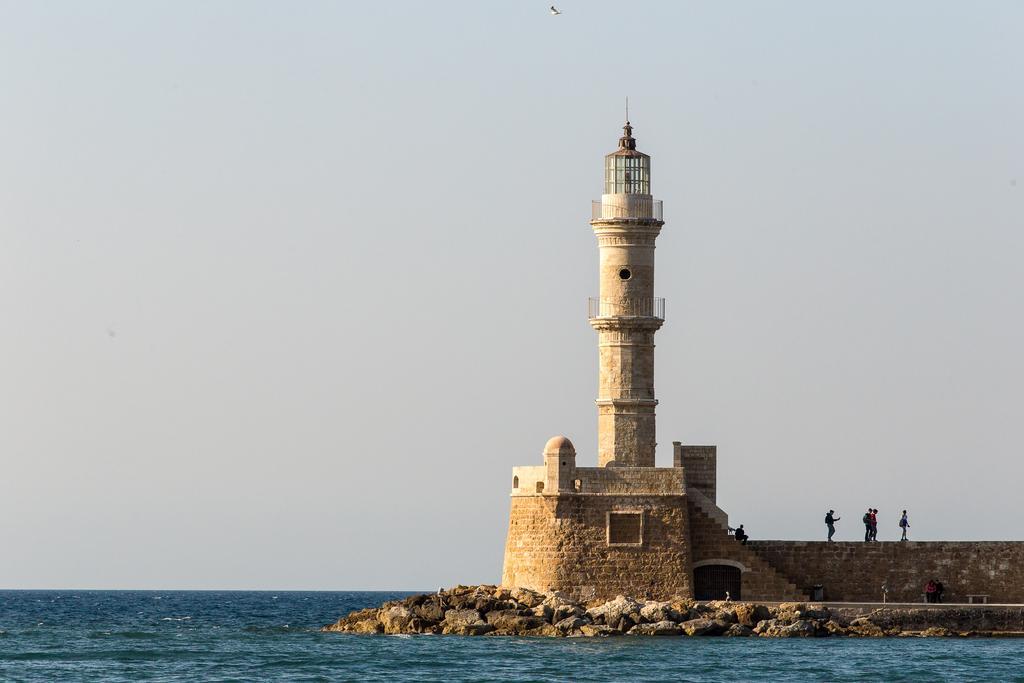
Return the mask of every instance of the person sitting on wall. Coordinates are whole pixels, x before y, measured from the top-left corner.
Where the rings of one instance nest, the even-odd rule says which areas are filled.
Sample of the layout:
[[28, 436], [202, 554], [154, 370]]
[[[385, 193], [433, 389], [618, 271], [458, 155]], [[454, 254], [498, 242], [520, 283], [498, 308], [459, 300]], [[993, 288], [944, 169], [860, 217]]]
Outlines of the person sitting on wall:
[[936, 597], [937, 585], [934, 580], [929, 580], [925, 587], [925, 594], [926, 602], [931, 603], [936, 602]]
[[734, 532], [736, 540], [740, 541], [741, 543], [745, 545], [749, 537], [746, 533], [742, 524], [734, 529], [729, 526], [729, 531]]

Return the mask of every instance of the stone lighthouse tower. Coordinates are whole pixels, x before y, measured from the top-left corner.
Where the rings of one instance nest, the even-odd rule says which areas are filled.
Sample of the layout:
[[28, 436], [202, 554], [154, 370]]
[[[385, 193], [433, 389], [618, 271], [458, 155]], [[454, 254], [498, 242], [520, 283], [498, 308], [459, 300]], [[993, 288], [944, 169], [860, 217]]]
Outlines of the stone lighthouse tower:
[[650, 157], [637, 150], [630, 122], [626, 121], [618, 149], [605, 157], [604, 193], [600, 202], [594, 202], [591, 225], [597, 237], [600, 254], [600, 297], [590, 300], [589, 319], [599, 338], [598, 461], [599, 466], [654, 467], [656, 449], [654, 374], [654, 333], [661, 327], [664, 317], [664, 300], [654, 297], [655, 241], [663, 224], [661, 202], [653, 199], [650, 189]]

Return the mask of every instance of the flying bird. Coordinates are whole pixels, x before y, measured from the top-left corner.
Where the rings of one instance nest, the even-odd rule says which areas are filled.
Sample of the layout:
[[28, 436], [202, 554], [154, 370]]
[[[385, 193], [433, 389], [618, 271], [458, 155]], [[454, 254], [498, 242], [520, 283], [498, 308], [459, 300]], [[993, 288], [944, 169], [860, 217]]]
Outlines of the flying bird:
[[560, 15], [562, 12], [559, 10], [553, 5], [550, 8], [550, 14], [554, 16]]

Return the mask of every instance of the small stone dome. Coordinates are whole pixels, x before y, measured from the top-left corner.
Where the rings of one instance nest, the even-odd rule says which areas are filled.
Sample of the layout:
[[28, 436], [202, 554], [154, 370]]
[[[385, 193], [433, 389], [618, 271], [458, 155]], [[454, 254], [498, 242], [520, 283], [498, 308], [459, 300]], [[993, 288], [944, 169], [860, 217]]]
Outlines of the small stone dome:
[[567, 437], [563, 436], [555, 436], [548, 440], [544, 448], [544, 455], [575, 456], [575, 450], [573, 445]]

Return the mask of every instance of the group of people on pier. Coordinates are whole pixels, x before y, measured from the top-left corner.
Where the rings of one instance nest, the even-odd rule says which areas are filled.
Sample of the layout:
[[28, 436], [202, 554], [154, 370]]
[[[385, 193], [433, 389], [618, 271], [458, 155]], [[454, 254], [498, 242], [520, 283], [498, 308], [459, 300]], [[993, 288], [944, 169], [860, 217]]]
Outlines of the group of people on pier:
[[[878, 509], [868, 508], [867, 512], [863, 515], [862, 520], [865, 526], [865, 542], [877, 541], [878, 519], [877, 521]], [[824, 519], [827, 529], [827, 542], [833, 542], [833, 537], [836, 531], [835, 525], [841, 518], [835, 515], [835, 510], [830, 509], [825, 515]], [[902, 515], [898, 523], [902, 533], [900, 541], [908, 541], [908, 535], [909, 523], [907, 510], [903, 510]], [[741, 523], [737, 528], [728, 527], [728, 531], [734, 534], [736, 540], [745, 545], [749, 537]]]
[[[865, 528], [865, 534], [864, 541], [867, 542], [877, 541], [878, 519], [878, 509], [872, 508], [868, 508], [862, 518]], [[835, 515], [835, 511], [830, 509], [825, 516], [825, 523], [828, 531], [827, 536], [827, 541], [832, 542], [836, 530], [835, 525], [841, 518]], [[907, 510], [903, 510], [898, 524], [902, 531], [900, 541], [908, 541], [908, 536], [909, 522]]]

